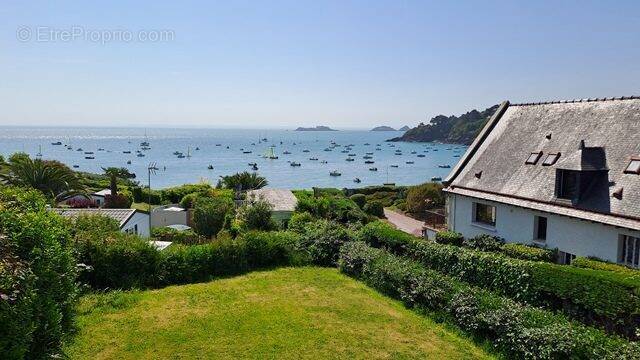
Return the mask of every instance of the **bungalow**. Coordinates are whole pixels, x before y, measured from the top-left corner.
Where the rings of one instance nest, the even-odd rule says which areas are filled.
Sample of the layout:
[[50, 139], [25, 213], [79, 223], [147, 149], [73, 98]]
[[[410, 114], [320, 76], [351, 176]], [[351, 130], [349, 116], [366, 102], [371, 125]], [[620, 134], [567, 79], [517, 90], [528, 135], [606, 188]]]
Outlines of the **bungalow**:
[[64, 204], [69, 205], [73, 204], [75, 202], [85, 202], [88, 200], [94, 203], [93, 207], [103, 207], [105, 203], [106, 196], [111, 194], [111, 189], [104, 189], [97, 192], [92, 193], [88, 195], [84, 195], [80, 194], [69, 197], [60, 202], [60, 204]]
[[272, 218], [279, 223], [286, 223], [291, 217], [297, 205], [297, 199], [291, 191], [286, 189], [274, 189], [264, 188], [247, 192], [247, 199], [256, 198], [260, 198], [272, 205]]
[[73, 208], [52, 208], [51, 210], [64, 217], [70, 218], [74, 218], [82, 214], [85, 215], [102, 215], [110, 217], [116, 220], [119, 224], [121, 232], [139, 235], [143, 237], [150, 237], [149, 222], [149, 214], [140, 210], [132, 209], [99, 209], [85, 208], [81, 209]]
[[469, 237], [484, 234], [497, 235], [508, 241], [559, 249], [561, 263], [570, 263], [575, 256], [592, 256], [633, 267], [640, 268], [640, 97], [613, 98], [518, 104], [502, 103], [444, 182], [447, 199], [448, 228]]

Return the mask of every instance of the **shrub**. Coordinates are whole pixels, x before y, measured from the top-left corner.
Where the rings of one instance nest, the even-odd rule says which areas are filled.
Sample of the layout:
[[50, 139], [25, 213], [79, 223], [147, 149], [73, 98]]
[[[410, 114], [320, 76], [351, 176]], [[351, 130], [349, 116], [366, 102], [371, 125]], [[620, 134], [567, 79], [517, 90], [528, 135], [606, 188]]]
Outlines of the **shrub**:
[[[501, 295], [510, 297], [516, 300], [553, 309], [557, 309], [587, 324], [597, 324], [610, 331], [634, 338], [635, 329], [640, 328], [640, 284], [632, 279], [610, 272], [592, 270], [541, 262], [534, 262], [510, 258], [498, 253], [481, 252], [476, 250], [429, 242], [408, 235], [387, 225], [379, 225], [385, 230], [376, 239], [384, 239], [386, 244], [397, 243], [389, 248], [399, 254], [409, 256], [431, 269], [450, 275], [474, 285], [494, 291]], [[370, 236], [360, 238], [366, 241], [374, 237]]]
[[263, 199], [249, 199], [238, 209], [237, 218], [240, 222], [245, 230], [259, 230], [266, 231], [275, 230], [278, 226], [272, 217], [273, 206], [268, 202]]
[[342, 271], [363, 281], [387, 295], [400, 299], [409, 306], [424, 308], [428, 310], [449, 313], [447, 319], [465, 330], [492, 341], [496, 347], [510, 357], [517, 358], [597, 358], [604, 359], [635, 358], [640, 350], [639, 346], [616, 337], [609, 337], [600, 331], [568, 320], [562, 316], [543, 310], [519, 304], [511, 300], [497, 296], [486, 291], [477, 289], [435, 271], [426, 269], [418, 263], [392, 255], [382, 250], [371, 248], [361, 242], [345, 244], [340, 253], [339, 266]]
[[304, 232], [307, 225], [315, 220], [311, 214], [307, 212], [294, 212], [291, 217], [288, 223], [288, 229], [295, 232], [300, 233]]
[[626, 266], [608, 262], [602, 260], [591, 258], [577, 257], [571, 261], [571, 265], [576, 267], [590, 269], [600, 270], [607, 271], [619, 274], [623, 276], [627, 276], [630, 280], [640, 282], [640, 270], [627, 267]]
[[177, 203], [181, 202], [184, 197], [190, 194], [199, 194], [206, 193], [212, 189], [211, 185], [204, 183], [200, 183], [198, 184], [184, 184], [179, 186], [167, 188], [160, 190], [160, 194], [163, 202], [164, 201], [172, 203]]
[[364, 226], [358, 233], [358, 240], [361, 240], [374, 247], [388, 249], [393, 252], [398, 253], [404, 253], [407, 249], [407, 245], [416, 238], [404, 232], [400, 231], [381, 221], [375, 221]]
[[190, 229], [186, 230], [178, 230], [168, 227], [161, 227], [159, 228], [152, 228], [152, 237], [158, 240], [163, 241], [167, 241], [171, 242], [175, 244], [192, 245], [202, 244], [208, 241]]
[[483, 234], [467, 239], [463, 240], [463, 246], [482, 251], [486, 251], [493, 252], [499, 251], [504, 243], [504, 239], [498, 237], [485, 234]]
[[362, 209], [363, 209], [367, 201], [366, 196], [363, 194], [355, 194], [349, 197], [349, 198], [355, 203]]
[[379, 217], [384, 217], [384, 208], [383, 204], [379, 201], [374, 200], [367, 203], [364, 208], [364, 211], [368, 214]]
[[438, 232], [435, 237], [435, 241], [438, 243], [443, 244], [448, 244], [452, 245], [461, 246], [464, 240], [463, 236], [459, 233], [451, 231], [441, 231], [443, 232]]
[[199, 234], [210, 238], [218, 233], [224, 226], [227, 218], [227, 214], [233, 210], [233, 203], [227, 199], [223, 198], [217, 198], [199, 197], [196, 202], [193, 211], [193, 225], [195, 231]]
[[94, 208], [98, 207], [97, 203], [94, 200], [85, 198], [72, 198], [66, 202], [67, 205], [72, 208]]
[[349, 199], [341, 196], [326, 195], [318, 197], [314, 197], [306, 192], [295, 192], [298, 200], [296, 211], [301, 212], [308, 212], [314, 216], [320, 218], [337, 221], [343, 223], [353, 223], [355, 222], [366, 223], [370, 220], [365, 212], [355, 203]]
[[421, 185], [410, 187], [407, 192], [406, 201], [406, 210], [411, 213], [421, 213], [429, 209], [442, 206], [444, 205], [444, 196], [442, 192], [442, 185], [437, 183], [426, 183]]
[[300, 235], [292, 232], [261, 232], [251, 231], [242, 235], [241, 240], [245, 242], [248, 265], [251, 268], [259, 268], [302, 264], [306, 262], [303, 255], [295, 249], [300, 240]]
[[118, 194], [114, 196], [112, 195], [105, 195], [105, 201], [104, 208], [121, 209], [126, 209], [130, 208], [133, 200], [124, 194]]
[[307, 252], [314, 263], [319, 265], [328, 266], [334, 266], [337, 260], [340, 247], [345, 243], [350, 241], [354, 238], [345, 227], [333, 221], [319, 220], [308, 224], [305, 231], [302, 235], [298, 247], [299, 250]]
[[515, 243], [509, 243], [503, 245], [500, 250], [501, 252], [510, 257], [525, 260], [535, 261], [554, 262], [557, 256], [557, 251], [553, 250], [547, 249]]
[[0, 353], [25, 358], [41, 358], [58, 356], [63, 337], [73, 328], [74, 308], [77, 292], [75, 263], [72, 252], [72, 244], [67, 222], [54, 213], [45, 208], [46, 200], [39, 191], [20, 188], [0, 187], [0, 320]]

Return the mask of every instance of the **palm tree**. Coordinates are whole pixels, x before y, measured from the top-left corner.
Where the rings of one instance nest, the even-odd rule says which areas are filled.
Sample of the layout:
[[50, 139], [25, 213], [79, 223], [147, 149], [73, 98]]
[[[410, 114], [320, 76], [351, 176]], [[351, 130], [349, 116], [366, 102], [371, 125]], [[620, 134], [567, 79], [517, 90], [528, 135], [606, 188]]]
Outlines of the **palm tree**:
[[86, 193], [86, 190], [81, 181], [80, 177], [72, 170], [65, 165], [57, 161], [37, 159], [31, 159], [27, 154], [14, 154], [5, 165], [2, 173], [0, 173], [0, 182], [11, 185], [20, 186], [27, 186], [41, 191], [48, 197], [55, 200], [59, 200], [64, 197]]
[[110, 186], [111, 196], [115, 198], [117, 195], [117, 181], [120, 177], [120, 179], [131, 179], [136, 177], [136, 175], [129, 172], [129, 170], [125, 168], [110, 167], [106, 168], [102, 168], [105, 175], [109, 177], [110, 181]]
[[221, 177], [220, 186], [238, 191], [254, 190], [259, 189], [268, 185], [267, 181], [264, 177], [260, 176], [256, 173], [251, 173], [246, 171], [241, 173], [237, 173], [233, 175]]

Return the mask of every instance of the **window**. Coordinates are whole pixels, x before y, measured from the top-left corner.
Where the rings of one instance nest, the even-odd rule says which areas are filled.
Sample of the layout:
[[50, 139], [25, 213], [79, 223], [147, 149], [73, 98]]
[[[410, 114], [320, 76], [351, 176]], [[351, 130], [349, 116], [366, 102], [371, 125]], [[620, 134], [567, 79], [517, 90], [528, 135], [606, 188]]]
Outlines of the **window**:
[[543, 242], [546, 241], [547, 235], [547, 218], [545, 217], [539, 216], [535, 216], [534, 221], [534, 240], [541, 241]]
[[560, 153], [557, 153], [553, 154], [548, 154], [544, 161], [542, 165], [545, 166], [550, 166], [555, 164], [559, 158], [561, 154]]
[[490, 205], [479, 203], [474, 203], [474, 211], [473, 222], [484, 224], [492, 226], [495, 226], [496, 222], [496, 208]]
[[640, 158], [636, 159], [637, 158], [633, 158], [630, 162], [629, 164], [624, 171], [624, 173], [633, 174], [640, 174]]
[[619, 244], [619, 263], [632, 267], [636, 268], [640, 268], [640, 238], [625, 235], [621, 235], [621, 240]]
[[530, 154], [525, 163], [531, 165], [535, 165], [538, 161], [542, 155], [542, 152], [534, 152]]
[[557, 170], [557, 189], [556, 193], [558, 198], [567, 199], [573, 200], [577, 198], [578, 190], [578, 175], [579, 175], [577, 171], [563, 170]]
[[576, 255], [572, 254], [567, 252], [559, 251], [559, 259], [561, 264], [566, 265], [570, 265], [572, 261], [572, 260], [576, 258]]

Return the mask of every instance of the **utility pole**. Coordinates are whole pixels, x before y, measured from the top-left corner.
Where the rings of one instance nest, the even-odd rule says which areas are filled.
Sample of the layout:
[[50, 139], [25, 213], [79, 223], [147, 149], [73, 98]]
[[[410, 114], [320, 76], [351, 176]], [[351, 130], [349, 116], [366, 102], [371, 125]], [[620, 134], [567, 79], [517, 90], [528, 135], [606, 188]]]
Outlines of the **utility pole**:
[[148, 165], [147, 171], [148, 169], [148, 203], [149, 219], [148, 217], [150, 237], [151, 237], [151, 174], [155, 175], [157, 170], [158, 170], [156, 162], [153, 162]]

